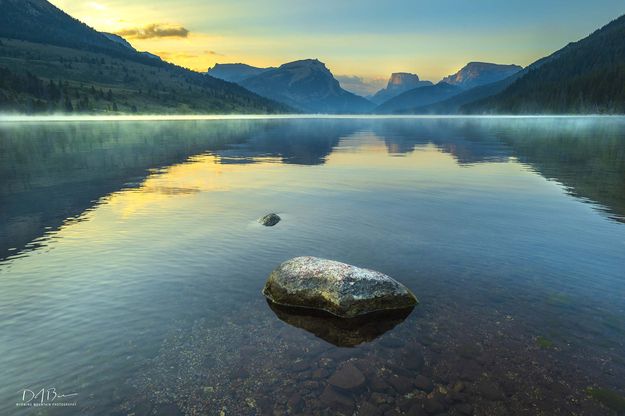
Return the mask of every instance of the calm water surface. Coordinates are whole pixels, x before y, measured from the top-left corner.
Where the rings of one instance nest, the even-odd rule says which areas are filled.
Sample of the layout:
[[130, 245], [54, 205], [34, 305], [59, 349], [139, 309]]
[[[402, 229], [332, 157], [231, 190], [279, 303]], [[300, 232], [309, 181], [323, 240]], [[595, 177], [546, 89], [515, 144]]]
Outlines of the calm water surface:
[[[543, 118], [539, 119], [360, 119], [48, 122], [0, 122], [0, 415], [284, 415], [288, 414], [609, 415], [624, 411], [625, 373], [625, 118]], [[381, 271], [406, 284], [422, 301], [407, 317], [348, 327], [337, 321], [273, 310], [259, 293], [270, 271], [282, 261], [301, 254], [326, 257]], [[51, 389], [66, 396], [36, 407], [23, 407], [23, 390]], [[328, 385], [336, 371], [354, 379], [354, 367], [366, 380], [347, 392]], [[272, 229], [260, 226], [255, 219], [276, 211], [284, 220]]]

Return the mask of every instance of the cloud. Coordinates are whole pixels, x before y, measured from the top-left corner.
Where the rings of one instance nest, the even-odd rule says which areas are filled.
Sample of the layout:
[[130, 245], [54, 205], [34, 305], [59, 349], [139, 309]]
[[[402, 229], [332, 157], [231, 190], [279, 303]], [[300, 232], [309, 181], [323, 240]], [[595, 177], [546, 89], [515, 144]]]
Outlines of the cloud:
[[181, 53], [162, 51], [157, 51], [156, 54], [162, 58], [167, 60], [178, 59], [190, 59], [197, 58], [200, 56], [196, 54], [185, 53]]
[[196, 53], [175, 52], [167, 51], [158, 51], [154, 53], [164, 59], [169, 60], [186, 59], [190, 59], [199, 58], [206, 55], [211, 56], [223, 56], [223, 54], [210, 50], [204, 50], [204, 51]]
[[124, 29], [116, 32], [117, 35], [131, 39], [145, 39], [169, 37], [175, 37], [186, 38], [190, 34], [189, 30], [179, 25], [172, 25], [155, 23], [142, 27]]
[[367, 78], [351, 75], [336, 75], [335, 77], [339, 82], [342, 88], [359, 95], [364, 96], [372, 95], [379, 90], [386, 86], [386, 79]]

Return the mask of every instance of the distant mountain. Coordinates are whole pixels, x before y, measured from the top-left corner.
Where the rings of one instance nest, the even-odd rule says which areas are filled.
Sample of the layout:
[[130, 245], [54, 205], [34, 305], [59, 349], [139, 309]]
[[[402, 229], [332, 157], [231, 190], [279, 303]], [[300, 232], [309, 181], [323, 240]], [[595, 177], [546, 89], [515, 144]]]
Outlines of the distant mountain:
[[369, 111], [373, 108], [373, 104], [364, 98], [344, 90], [340, 87], [339, 83], [323, 63], [316, 59], [307, 59], [284, 64], [277, 68], [266, 71], [260, 74], [242, 81], [240, 85], [260, 95], [285, 104], [305, 112], [320, 113], [364, 113]]
[[139, 112], [162, 113], [251, 113], [288, 112], [292, 109], [252, 93], [239, 86], [170, 64], [147, 52], [138, 52], [122, 38], [116, 35], [100, 33], [68, 15], [45, 0], [0, 0], [0, 111], [33, 112], [75, 112], [120, 113]]
[[470, 89], [475, 87], [492, 83], [507, 78], [523, 69], [520, 65], [504, 65], [480, 62], [470, 62], [456, 73], [447, 77], [443, 78], [442, 82], [458, 86], [464, 89]]
[[429, 81], [421, 81], [418, 76], [419, 75], [408, 73], [392, 73], [386, 88], [380, 90], [369, 99], [378, 105], [406, 91], [419, 87], [434, 85]]
[[231, 82], [238, 83], [246, 79], [260, 74], [274, 68], [260, 68], [241, 63], [228, 63], [226, 64], [216, 64], [205, 73], [211, 76]]
[[383, 103], [374, 110], [375, 113], [386, 114], [409, 113], [414, 113], [416, 109], [426, 106], [433, 103], [439, 102], [458, 94], [462, 92], [462, 88], [443, 82], [434, 85], [414, 88], [399, 95]]
[[474, 113], [561, 113], [625, 113], [625, 35], [625, 16], [621, 16], [589, 36], [564, 48], [532, 65], [526, 73], [502, 92], [494, 96], [463, 106], [463, 111]]

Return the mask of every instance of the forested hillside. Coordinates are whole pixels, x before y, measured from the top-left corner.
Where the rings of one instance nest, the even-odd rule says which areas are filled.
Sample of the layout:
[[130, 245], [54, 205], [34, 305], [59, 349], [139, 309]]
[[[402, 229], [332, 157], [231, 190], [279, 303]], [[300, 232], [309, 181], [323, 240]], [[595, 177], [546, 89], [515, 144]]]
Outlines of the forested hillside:
[[80, 50], [3, 38], [0, 42], [0, 110], [4, 112], [44, 113], [50, 112], [109, 113], [272, 113], [290, 111], [287, 107], [256, 95], [237, 85], [182, 69], [172, 69], [168, 67], [151, 66], [135, 61], [112, 57], [102, 53], [92, 53]]
[[556, 113], [560, 114], [571, 113], [625, 113], [625, 16], [622, 16], [579, 42], [573, 43], [554, 54], [553, 58], [540, 65], [536, 65], [501, 93], [463, 107], [463, 111], [471, 113]]

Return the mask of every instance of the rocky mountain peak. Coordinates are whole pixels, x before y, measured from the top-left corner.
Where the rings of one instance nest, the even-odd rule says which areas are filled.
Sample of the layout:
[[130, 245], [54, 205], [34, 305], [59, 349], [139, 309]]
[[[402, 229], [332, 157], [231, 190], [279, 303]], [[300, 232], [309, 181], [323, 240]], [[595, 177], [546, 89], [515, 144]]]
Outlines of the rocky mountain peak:
[[412, 89], [432, 85], [431, 81], [422, 81], [417, 74], [402, 72], [397, 72], [391, 74], [386, 88], [379, 90], [374, 96], [370, 98], [375, 104], [380, 104], [397, 96], [402, 93]]
[[420, 80], [418, 75], [416, 74], [401, 72], [392, 73], [387, 85], [387, 88], [390, 88], [402, 85], [410, 85], [418, 83]]
[[454, 74], [445, 77], [442, 81], [452, 85], [456, 85], [466, 89], [498, 81], [508, 77], [524, 69], [517, 65], [505, 65], [483, 62], [470, 62]]

